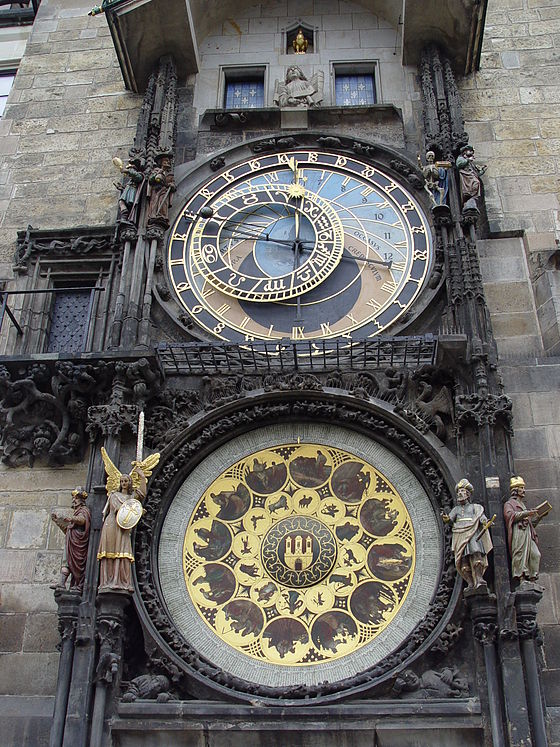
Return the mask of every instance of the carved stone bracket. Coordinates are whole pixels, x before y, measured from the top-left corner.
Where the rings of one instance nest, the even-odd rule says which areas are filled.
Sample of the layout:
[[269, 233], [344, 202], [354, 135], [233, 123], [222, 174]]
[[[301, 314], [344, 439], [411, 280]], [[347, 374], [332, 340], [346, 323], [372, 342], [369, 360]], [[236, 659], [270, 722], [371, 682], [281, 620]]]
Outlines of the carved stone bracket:
[[472, 394], [457, 395], [455, 399], [456, 426], [459, 433], [469, 424], [479, 428], [485, 425], [493, 425], [500, 421], [508, 433], [512, 434], [512, 400], [506, 395], [472, 393]]
[[536, 621], [537, 613], [537, 607], [543, 595], [544, 589], [536, 584], [529, 582], [523, 582], [516, 591], [514, 603], [515, 605], [518, 635], [520, 639], [535, 638], [539, 638], [539, 629]]
[[85, 426], [88, 407], [107, 391], [113, 366], [104, 362], [86, 363], [76, 363], [69, 361], [50, 361], [23, 365], [0, 366], [0, 448], [3, 462], [10, 466], [26, 463], [31, 467], [37, 458], [46, 460], [49, 465], [56, 466], [81, 460], [87, 443]]
[[152, 549], [165, 501], [170, 499], [172, 487], [197, 458], [197, 454], [243, 430], [274, 421], [312, 420], [339, 424], [374, 434], [407, 459], [423, 477], [430, 494], [439, 506], [450, 506], [451, 498], [446, 480], [440, 468], [419, 442], [368, 403], [357, 400], [355, 404], [332, 395], [328, 396], [317, 391], [314, 396], [293, 391], [267, 401], [236, 402], [236, 410], [227, 404], [195, 428], [184, 431], [154, 477], [145, 507], [146, 513], [136, 535], [135, 564], [140, 596], [135, 598], [140, 608], [141, 617], [151, 630], [157, 645], [184, 671], [204, 680], [213, 682], [237, 695], [292, 699], [327, 696], [353, 689], [364, 692], [378, 685], [389, 672], [406, 661], [425, 646], [426, 642], [448, 612], [456, 577], [449, 531], [444, 532], [445, 549], [444, 568], [436, 594], [425, 617], [400, 648], [370, 669], [349, 679], [312, 686], [284, 687], [269, 687], [247, 682], [222, 671], [202, 658], [175, 629], [165, 610], [154, 582], [157, 572], [153, 567]]
[[76, 631], [81, 594], [77, 591], [73, 591], [57, 588], [54, 595], [58, 608], [58, 628], [60, 635], [60, 641], [57, 647], [61, 651], [65, 641], [74, 639]]
[[100, 433], [104, 436], [108, 436], [119, 437], [126, 428], [133, 434], [137, 433], [138, 414], [139, 410], [136, 405], [120, 403], [118, 404], [110, 404], [98, 406], [93, 406], [88, 409], [88, 422], [86, 428], [91, 442], [95, 441], [97, 434]]
[[131, 597], [127, 593], [111, 592], [106, 592], [97, 596], [97, 606], [98, 610], [96, 624], [96, 636], [99, 642], [99, 658], [96, 673], [96, 680], [109, 685], [114, 681], [119, 671], [121, 662], [121, 652], [124, 629], [124, 614]]
[[497, 638], [498, 629], [497, 620], [497, 603], [496, 596], [488, 591], [487, 587], [481, 587], [465, 591], [464, 596], [466, 602], [469, 607], [472, 621], [474, 638], [483, 645], [493, 645]]
[[110, 398], [107, 404], [92, 406], [88, 409], [88, 422], [86, 428], [92, 443], [98, 434], [106, 435], [117, 437], [126, 430], [136, 435], [139, 411], [144, 407], [144, 403], [155, 395], [159, 390], [164, 376], [155, 361], [144, 357], [131, 362], [120, 361], [115, 365]]

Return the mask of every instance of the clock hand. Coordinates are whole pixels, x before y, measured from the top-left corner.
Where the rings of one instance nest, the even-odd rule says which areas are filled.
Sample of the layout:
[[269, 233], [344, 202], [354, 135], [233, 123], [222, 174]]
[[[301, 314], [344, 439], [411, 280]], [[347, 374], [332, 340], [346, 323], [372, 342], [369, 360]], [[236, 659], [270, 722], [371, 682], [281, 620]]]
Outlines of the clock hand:
[[[341, 258], [342, 261], [359, 261], [366, 262], [371, 264], [375, 264], [386, 267], [389, 269], [392, 267], [393, 260], [386, 261], [373, 259], [371, 258], [359, 257], [352, 255], [347, 257], [343, 255]], [[314, 245], [313, 241], [305, 241], [299, 241], [300, 250], [309, 250], [310, 247], [304, 245]]]

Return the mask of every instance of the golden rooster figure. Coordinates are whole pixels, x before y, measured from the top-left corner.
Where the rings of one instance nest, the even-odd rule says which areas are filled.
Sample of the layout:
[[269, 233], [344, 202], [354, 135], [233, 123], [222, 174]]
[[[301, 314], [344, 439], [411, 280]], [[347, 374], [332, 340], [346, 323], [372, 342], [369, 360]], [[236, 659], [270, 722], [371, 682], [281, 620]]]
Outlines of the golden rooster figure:
[[305, 37], [303, 33], [302, 28], [300, 27], [295, 38], [292, 43], [293, 48], [296, 54], [306, 54], [308, 47], [308, 41]]
[[99, 585], [99, 592], [119, 591], [132, 592], [132, 564], [134, 560], [131, 542], [131, 531], [141, 518], [143, 510], [142, 505], [147, 493], [147, 481], [160, 459], [160, 453], [151, 454], [142, 461], [133, 461], [130, 474], [122, 474], [109, 457], [103, 446], [101, 452], [107, 476], [106, 489], [108, 498], [103, 511], [103, 523], [97, 557], [100, 562]]

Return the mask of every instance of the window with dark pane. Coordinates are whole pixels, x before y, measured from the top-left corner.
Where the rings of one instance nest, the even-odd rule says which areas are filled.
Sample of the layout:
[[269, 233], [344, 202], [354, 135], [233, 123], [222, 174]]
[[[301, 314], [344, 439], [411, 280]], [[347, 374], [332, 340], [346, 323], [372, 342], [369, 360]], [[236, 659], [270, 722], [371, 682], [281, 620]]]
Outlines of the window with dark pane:
[[77, 290], [69, 290], [59, 289], [53, 294], [53, 298], [47, 347], [47, 352], [82, 352], [85, 348], [89, 323], [91, 296], [91, 288], [86, 288]]
[[9, 71], [0, 71], [0, 117], [2, 117], [4, 112], [8, 96], [12, 87], [15, 78], [16, 72], [14, 69]]
[[374, 76], [373, 72], [355, 73], [344, 73], [335, 71], [335, 100], [337, 105], [346, 106], [362, 106], [375, 104], [376, 100]]
[[264, 107], [264, 81], [262, 77], [232, 79], [226, 78], [225, 105], [225, 109], [237, 109], [260, 108]]

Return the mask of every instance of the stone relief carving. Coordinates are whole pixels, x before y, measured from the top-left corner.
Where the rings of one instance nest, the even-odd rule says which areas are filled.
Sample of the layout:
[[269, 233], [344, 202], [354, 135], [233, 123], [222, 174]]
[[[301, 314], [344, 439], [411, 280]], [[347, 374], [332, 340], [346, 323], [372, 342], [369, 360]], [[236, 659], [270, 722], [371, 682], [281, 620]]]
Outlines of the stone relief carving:
[[35, 255], [45, 256], [56, 255], [64, 256], [69, 255], [76, 256], [97, 253], [107, 253], [114, 250], [113, 234], [105, 229], [89, 229], [87, 233], [77, 230], [41, 231], [28, 226], [27, 230], [18, 232], [17, 246], [14, 257], [14, 272], [21, 274], [26, 273], [28, 261]]
[[406, 699], [453, 698], [468, 697], [469, 692], [468, 680], [455, 668], [446, 667], [441, 670], [429, 670], [418, 676], [412, 669], [406, 669], [398, 674], [391, 695]]
[[31, 467], [37, 458], [45, 459], [49, 465], [56, 466], [81, 460], [86, 445], [85, 430], [88, 406], [107, 391], [112, 369], [111, 365], [100, 362], [93, 364], [76, 364], [66, 361], [57, 361], [52, 368], [44, 363], [35, 363], [26, 366], [23, 371], [10, 371], [4, 366], [0, 366], [0, 447], [2, 461], [10, 466], [26, 463]]

